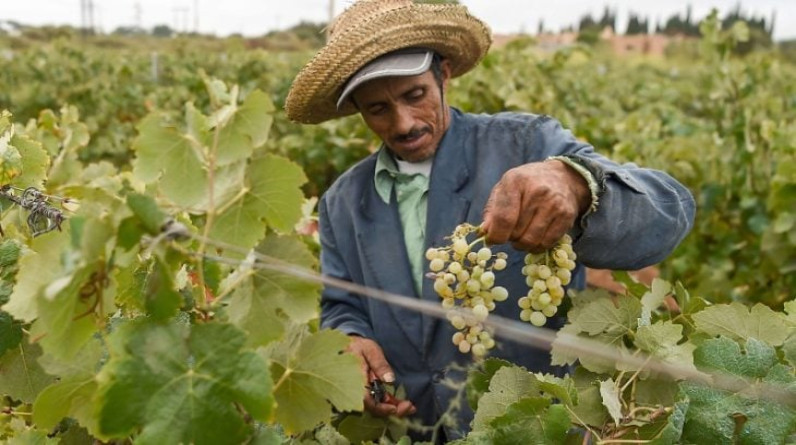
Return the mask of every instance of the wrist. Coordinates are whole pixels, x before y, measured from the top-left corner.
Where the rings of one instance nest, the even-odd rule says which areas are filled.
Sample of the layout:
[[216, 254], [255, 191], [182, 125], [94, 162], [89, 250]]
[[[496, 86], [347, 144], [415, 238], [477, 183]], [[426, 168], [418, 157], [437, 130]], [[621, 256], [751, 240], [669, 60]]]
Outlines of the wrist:
[[578, 209], [578, 216], [582, 217], [596, 210], [598, 202], [598, 186], [594, 177], [587, 169], [568, 157], [561, 156], [548, 157], [546, 161], [551, 162], [556, 162], [561, 165], [562, 170], [568, 178], [567, 183], [575, 199]]

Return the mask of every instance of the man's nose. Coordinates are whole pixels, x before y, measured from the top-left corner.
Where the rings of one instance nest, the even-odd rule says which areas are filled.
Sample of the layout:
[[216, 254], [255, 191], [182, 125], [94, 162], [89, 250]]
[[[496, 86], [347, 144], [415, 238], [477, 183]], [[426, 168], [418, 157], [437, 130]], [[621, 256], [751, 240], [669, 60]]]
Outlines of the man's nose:
[[410, 112], [406, 107], [398, 106], [400, 107], [396, 107], [393, 119], [393, 129], [395, 133], [403, 135], [408, 133], [413, 129], [414, 121]]

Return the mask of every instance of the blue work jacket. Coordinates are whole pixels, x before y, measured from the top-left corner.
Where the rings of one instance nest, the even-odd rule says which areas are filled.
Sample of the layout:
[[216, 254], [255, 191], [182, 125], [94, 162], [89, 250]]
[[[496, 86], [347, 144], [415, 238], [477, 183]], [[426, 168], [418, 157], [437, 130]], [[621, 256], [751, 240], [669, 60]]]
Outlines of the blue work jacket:
[[[572, 232], [579, 264], [592, 267], [631, 270], [654, 264], [665, 258], [692, 228], [695, 206], [690, 192], [665, 172], [618, 164], [594, 152], [593, 147], [577, 139], [549, 116], [512, 113], [492, 115], [467, 114], [451, 108], [451, 124], [437, 150], [430, 175], [425, 242], [425, 247], [446, 245], [445, 237], [461, 222], [481, 224], [483, 210], [492, 189], [506, 171], [523, 164], [542, 161], [551, 156], [568, 155], [588, 165], [603, 187], [597, 210], [585, 218]], [[406, 388], [408, 398], [418, 409], [415, 417], [425, 425], [433, 425], [458, 395], [444, 380], [464, 382], [471, 355], [461, 354], [451, 340], [454, 331], [448, 322], [327, 286], [321, 297], [321, 326], [372, 339], [381, 346], [396, 375], [396, 382]], [[375, 153], [358, 163], [342, 175], [323, 196], [319, 205], [322, 273], [359, 284], [439, 303], [431, 280], [422, 283], [422, 295], [416, 297], [395, 197], [387, 205], [374, 188]], [[517, 320], [520, 309], [515, 301], [528, 292], [522, 273], [524, 253], [505, 245], [496, 248], [508, 253], [508, 268], [496, 274], [496, 282], [509, 290], [510, 300], [498, 304], [494, 313]], [[490, 353], [535, 371], [553, 372], [548, 352], [497, 338], [498, 346]], [[467, 433], [473, 414], [464, 400], [459, 398], [455, 421], [444, 428], [447, 439], [455, 439]], [[578, 268], [572, 283], [581, 284], [585, 281], [583, 266]]]

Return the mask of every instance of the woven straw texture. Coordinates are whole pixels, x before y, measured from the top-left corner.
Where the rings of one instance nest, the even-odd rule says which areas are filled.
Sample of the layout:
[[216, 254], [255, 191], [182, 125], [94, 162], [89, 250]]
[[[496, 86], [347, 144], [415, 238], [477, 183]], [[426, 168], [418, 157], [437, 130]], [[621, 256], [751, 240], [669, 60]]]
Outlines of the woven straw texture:
[[349, 102], [337, 111], [336, 104], [343, 85], [353, 74], [375, 58], [392, 51], [412, 47], [426, 47], [436, 51], [449, 60], [453, 77], [460, 76], [475, 67], [487, 52], [491, 43], [491, 32], [483, 22], [469, 14], [463, 5], [449, 5], [414, 4], [411, 0], [360, 0], [345, 11], [332, 23], [329, 41], [297, 75], [287, 96], [285, 108], [288, 117], [295, 122], [313, 124], [356, 113], [355, 107]]

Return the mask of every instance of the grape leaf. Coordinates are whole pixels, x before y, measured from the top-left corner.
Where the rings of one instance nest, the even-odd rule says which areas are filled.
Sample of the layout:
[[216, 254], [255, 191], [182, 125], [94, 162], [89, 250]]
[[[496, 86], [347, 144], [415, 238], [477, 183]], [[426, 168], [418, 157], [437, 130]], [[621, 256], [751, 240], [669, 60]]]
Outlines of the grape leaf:
[[537, 397], [535, 398], [525, 398], [512, 404], [507, 408], [506, 413], [494, 419], [489, 423], [492, 430], [492, 443], [521, 445], [534, 443], [539, 444], [564, 444], [571, 421], [565, 407], [561, 405], [551, 405], [551, 400]]
[[127, 204], [146, 229], [149, 234], [156, 235], [160, 233], [164, 224], [168, 218], [160, 209], [155, 201], [152, 197], [145, 195], [136, 193], [132, 193], [127, 196]]
[[267, 420], [272, 403], [269, 373], [265, 362], [256, 354], [242, 350], [245, 340], [245, 335], [231, 325], [215, 323], [193, 325], [163, 324], [142, 321], [127, 323], [111, 335], [111, 359], [99, 377], [100, 430], [111, 436], [128, 435], [141, 427], [136, 443], [191, 443], [202, 444], [225, 443], [242, 443], [252, 432], [239, 411], [239, 405], [257, 420]]
[[561, 378], [548, 374], [535, 373], [534, 375], [537, 379], [540, 390], [541, 390], [551, 395], [567, 406], [575, 406], [578, 402], [578, 396], [577, 389], [573, 380], [568, 376]]
[[[104, 281], [96, 278], [106, 273], [106, 264], [98, 257], [94, 257], [95, 263], [80, 263], [77, 269], [62, 274], [45, 287], [37, 296], [38, 317], [31, 327], [31, 336], [41, 337], [40, 343], [46, 352], [62, 359], [66, 359], [75, 355], [94, 334], [98, 331], [99, 327], [95, 317], [102, 317], [114, 311], [113, 298], [117, 284], [112, 278]], [[99, 249], [99, 243], [95, 243], [95, 237], [85, 243], [89, 250]], [[98, 224], [92, 227], [99, 228]]]
[[40, 392], [33, 406], [33, 420], [38, 427], [53, 429], [64, 417], [72, 417], [85, 427], [95, 436], [100, 435], [97, 425], [97, 420], [93, 403], [93, 398], [96, 392], [97, 386], [94, 376], [90, 375], [82, 378], [78, 377], [72, 377], [64, 379], [45, 388]]
[[526, 397], [537, 397], [539, 393], [538, 383], [534, 375], [519, 367], [513, 366], [509, 367], [502, 367], [496, 371], [489, 384], [489, 392], [484, 394], [478, 404], [478, 408], [475, 414], [473, 422], [473, 431], [478, 431], [486, 429], [491, 421], [505, 413], [510, 405]]
[[743, 353], [738, 343], [728, 338], [721, 337], [705, 341], [694, 352], [694, 362], [701, 369], [719, 371], [751, 380], [751, 386], [740, 392], [733, 392], [686, 382], [680, 383], [681, 393], [690, 400], [682, 439], [695, 443], [740, 443], [744, 444], [783, 443], [785, 439], [796, 428], [796, 410], [786, 405], [777, 403], [758, 393], [757, 388], [760, 383], [779, 386], [785, 391], [792, 387], [796, 379], [790, 370], [777, 362], [776, 351], [769, 345], [753, 338], [747, 339]]
[[138, 124], [139, 135], [132, 144], [137, 156], [133, 163], [133, 173], [140, 180], [146, 183], [158, 182], [163, 195], [177, 205], [184, 208], [191, 208], [201, 201], [208, 188], [208, 183], [204, 161], [194, 143], [174, 127], [168, 124], [165, 116], [158, 114], [150, 114]]
[[788, 335], [788, 329], [781, 314], [775, 312], [765, 305], [757, 304], [751, 308], [751, 312], [744, 304], [736, 303], [724, 304], [709, 307], [693, 315], [696, 328], [701, 331], [714, 336], [724, 336], [743, 343], [750, 338], [754, 338], [774, 346], [782, 345]]
[[0, 311], [0, 357], [2, 357], [5, 352], [19, 345], [22, 339], [22, 324], [16, 321], [7, 313]]
[[[596, 373], [611, 373], [618, 369], [623, 369], [622, 365], [613, 359], [593, 354], [596, 347], [613, 349], [624, 358], [633, 355], [623, 343], [624, 332], [618, 330], [613, 334], [602, 333], [592, 336], [587, 336], [581, 333], [578, 325], [572, 324], [567, 324], [556, 333], [556, 339], [552, 342], [551, 359], [551, 364], [559, 366], [564, 365], [571, 365], [578, 361], [585, 368]], [[593, 342], [594, 346], [584, 353], [582, 345], [586, 342]], [[575, 349], [571, 344], [578, 344], [581, 348]]]
[[11, 142], [14, 135], [13, 127], [8, 127], [10, 128], [0, 134], [0, 184], [8, 184], [22, 172], [23, 164], [21, 154]]
[[489, 383], [493, 377], [496, 371], [505, 366], [514, 366], [509, 362], [503, 359], [493, 358], [489, 357], [482, 364], [482, 369], [477, 368], [473, 368], [468, 371], [467, 385], [466, 392], [468, 403], [473, 411], [477, 411], [478, 402], [483, 394], [489, 390]]
[[[383, 418], [373, 416], [366, 412], [361, 413], [347, 413], [344, 418], [337, 427], [338, 431], [348, 441], [344, 443], [361, 444], [359, 443], [377, 442], [382, 437], [389, 437], [396, 438], [404, 436], [407, 428], [405, 424], [394, 418]], [[321, 441], [324, 445], [326, 442]]]
[[38, 315], [38, 308], [36, 295], [47, 285], [56, 280], [62, 274], [61, 259], [62, 253], [69, 241], [69, 237], [62, 233], [53, 231], [40, 236], [33, 239], [30, 250], [25, 251], [19, 261], [19, 271], [17, 275], [17, 281], [9, 300], [2, 308], [17, 319], [26, 322], [32, 322]]
[[269, 97], [263, 92], [259, 90], [250, 92], [242, 105], [236, 109], [234, 114], [231, 118], [221, 129], [219, 133], [217, 156], [218, 165], [226, 165], [250, 157], [254, 149], [265, 143], [268, 137], [275, 109]]
[[60, 443], [60, 438], [52, 438], [48, 436], [49, 432], [32, 429], [28, 429], [16, 435], [15, 435], [8, 440], [7, 445], [55, 445]]
[[668, 417], [664, 427], [649, 444], [652, 445], [673, 445], [677, 443], [681, 443], [680, 439], [681, 437], [685, 421], [687, 411], [689, 407], [690, 401], [686, 399], [674, 404], [672, 412]]
[[41, 346], [23, 341], [0, 357], [0, 394], [9, 396], [14, 399], [31, 404], [42, 389], [53, 382], [55, 378], [47, 374], [38, 363], [37, 359], [42, 355]]
[[19, 188], [35, 187], [42, 190], [50, 162], [50, 159], [47, 153], [39, 142], [35, 141], [24, 135], [15, 135], [11, 142], [21, 155], [22, 165], [22, 173], [14, 179], [13, 184]]
[[306, 177], [299, 166], [285, 158], [269, 154], [252, 161], [247, 171], [246, 192], [230, 205], [215, 221], [210, 232], [210, 238], [239, 246], [247, 249], [253, 247], [265, 234], [265, 228], [261, 222], [265, 219], [271, 228], [284, 233], [290, 232], [301, 217], [301, 206], [303, 202], [303, 195], [300, 188], [306, 181]]
[[628, 291], [630, 295], [639, 298], [647, 292], [647, 286], [638, 282], [628, 271], [613, 271], [612, 276], [614, 280], [623, 285]]
[[618, 296], [615, 303], [610, 299], [605, 298], [596, 300], [586, 305], [578, 310], [575, 317], [570, 319], [571, 323], [577, 325], [580, 329], [592, 336], [603, 333], [611, 335], [623, 335], [635, 329], [637, 325], [637, 321], [641, 311], [641, 303], [635, 297]]
[[[281, 336], [284, 330], [281, 312], [296, 322], [304, 323], [317, 316], [318, 300], [321, 288], [320, 284], [305, 280], [279, 272], [265, 269], [253, 269], [251, 261], [246, 261], [238, 270], [228, 276], [220, 288], [222, 293], [232, 292], [228, 311], [231, 321], [249, 333], [249, 343], [255, 345], [265, 345]], [[256, 251], [286, 265], [294, 265], [300, 268], [312, 270], [317, 264], [316, 258], [299, 239], [283, 236], [270, 236], [257, 247]]]
[[644, 293], [641, 299], [642, 311], [641, 319], [645, 321], [644, 325], [648, 325], [651, 318], [651, 314], [662, 305], [667, 295], [672, 292], [672, 288], [671, 284], [661, 279], [655, 278], [652, 283], [650, 291]]
[[622, 415], [620, 397], [618, 385], [610, 377], [608, 380], [600, 381], [599, 389], [603, 406], [605, 406], [609, 414], [614, 421], [615, 425], [618, 426], [623, 416]]
[[274, 387], [274, 395], [277, 401], [276, 420], [284, 427], [286, 432], [290, 434], [308, 430], [323, 422], [328, 422], [332, 414], [332, 406], [341, 411], [362, 411], [364, 388], [366, 383], [357, 358], [350, 354], [342, 352], [349, 343], [348, 337], [337, 331], [326, 330], [302, 337], [297, 348], [290, 348], [286, 356], [279, 354], [272, 354], [272, 373], [277, 382]]
[[683, 326], [667, 321], [665, 322], [657, 322], [651, 325], [639, 327], [634, 340], [636, 347], [665, 362], [685, 367], [693, 368], [693, 351], [696, 346], [689, 342], [678, 344], [682, 338]]

